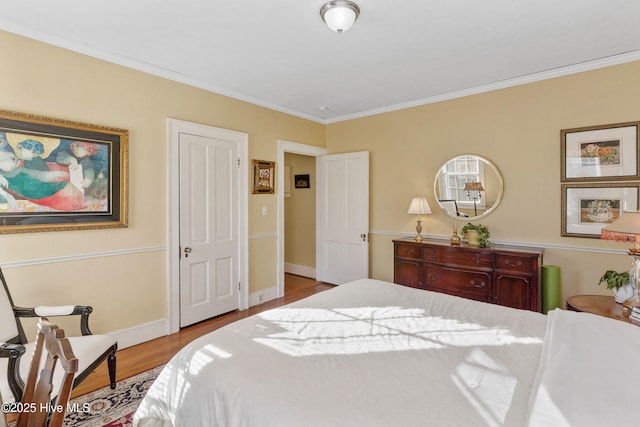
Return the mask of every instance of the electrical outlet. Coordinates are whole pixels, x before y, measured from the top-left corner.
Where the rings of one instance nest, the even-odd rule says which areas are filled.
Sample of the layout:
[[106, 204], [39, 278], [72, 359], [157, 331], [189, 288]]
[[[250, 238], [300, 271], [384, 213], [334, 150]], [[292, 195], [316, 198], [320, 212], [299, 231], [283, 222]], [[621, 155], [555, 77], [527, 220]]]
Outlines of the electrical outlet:
[[258, 302], [261, 303], [263, 302], [263, 295], [261, 292], [258, 296]]

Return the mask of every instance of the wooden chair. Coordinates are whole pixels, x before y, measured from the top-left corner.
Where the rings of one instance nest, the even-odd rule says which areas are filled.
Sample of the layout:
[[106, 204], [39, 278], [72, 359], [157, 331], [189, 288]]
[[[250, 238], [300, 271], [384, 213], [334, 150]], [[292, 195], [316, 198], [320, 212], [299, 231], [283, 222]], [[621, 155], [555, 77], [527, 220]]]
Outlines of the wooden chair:
[[[0, 289], [0, 394], [5, 402], [21, 402], [27, 373], [29, 369], [31, 359], [22, 356], [26, 353], [31, 355], [35, 344], [27, 340], [19, 318], [26, 317], [48, 317], [74, 315], [80, 316], [80, 326], [81, 336], [67, 337], [78, 360], [78, 372], [73, 382], [74, 388], [106, 359], [107, 359], [111, 389], [115, 388], [116, 380], [116, 357], [117, 343], [115, 339], [107, 335], [95, 335], [91, 333], [88, 323], [89, 316], [93, 308], [89, 306], [63, 306], [27, 308], [14, 306], [3, 272], [0, 268], [0, 280], [3, 285]], [[58, 386], [60, 376], [57, 372], [53, 382]]]
[[[38, 328], [32, 360], [22, 398], [22, 410], [18, 416], [16, 427], [58, 427], [62, 426], [71, 392], [74, 376], [78, 369], [78, 360], [74, 355], [69, 341], [64, 335], [64, 331], [51, 323], [44, 316], [38, 323]], [[62, 380], [57, 390], [53, 391], [53, 378], [55, 369], [62, 372]]]

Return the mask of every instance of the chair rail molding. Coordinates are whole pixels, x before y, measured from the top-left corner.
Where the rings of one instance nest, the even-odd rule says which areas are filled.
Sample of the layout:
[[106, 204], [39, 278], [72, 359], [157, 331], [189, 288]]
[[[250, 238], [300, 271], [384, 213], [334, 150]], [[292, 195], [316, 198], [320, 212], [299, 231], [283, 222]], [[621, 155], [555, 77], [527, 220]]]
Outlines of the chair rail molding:
[[33, 258], [28, 260], [12, 261], [0, 263], [0, 267], [5, 268], [10, 268], [21, 267], [45, 264], [49, 264], [98, 258], [127, 255], [141, 253], [167, 251], [167, 246], [148, 246], [150, 247], [132, 248], [98, 252], [93, 252], [69, 255], [53, 257], [39, 258]]

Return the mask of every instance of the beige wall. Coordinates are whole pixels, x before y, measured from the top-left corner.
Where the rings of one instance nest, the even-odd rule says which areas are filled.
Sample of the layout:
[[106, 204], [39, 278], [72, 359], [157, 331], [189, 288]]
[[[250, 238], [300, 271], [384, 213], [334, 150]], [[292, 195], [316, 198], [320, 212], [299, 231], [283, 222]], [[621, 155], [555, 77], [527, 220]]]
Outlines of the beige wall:
[[[249, 133], [249, 159], [275, 160], [278, 138], [318, 146], [324, 146], [324, 129], [323, 125], [146, 74], [4, 32], [0, 32], [0, 45], [7, 62], [0, 70], [0, 108], [88, 123], [128, 129], [130, 138], [129, 227], [124, 229], [0, 235], [0, 263], [4, 268], [16, 303], [23, 305], [74, 303], [93, 305], [92, 326], [95, 332], [116, 331], [164, 318], [167, 314], [166, 240], [167, 230], [167, 118], [175, 118]], [[250, 292], [276, 285], [276, 195], [249, 195], [249, 224]], [[268, 216], [261, 216], [261, 206], [268, 206]]]
[[[291, 197], [284, 200], [285, 210], [285, 263], [306, 267], [315, 268], [316, 264], [316, 240], [315, 236], [316, 224], [316, 196], [315, 167], [316, 157], [307, 156], [290, 153], [285, 153], [285, 163], [291, 167]], [[295, 188], [294, 176], [299, 174], [308, 174], [310, 178], [310, 188]]]
[[[496, 211], [481, 222], [489, 226], [494, 240], [530, 243], [546, 247], [545, 262], [562, 266], [565, 295], [581, 292], [609, 293], [595, 282], [606, 268], [625, 269], [629, 265], [621, 244], [585, 239], [560, 237], [560, 129], [637, 120], [640, 103], [640, 62], [632, 63], [410, 109], [325, 126], [6, 33], [0, 31], [0, 44], [8, 61], [0, 70], [0, 108], [126, 129], [130, 130], [130, 225], [127, 229], [0, 235], [0, 265], [4, 265], [16, 303], [24, 305], [76, 302], [95, 306], [92, 324], [95, 332], [116, 331], [166, 317], [167, 162], [166, 121], [168, 117], [246, 132], [249, 136], [249, 158], [275, 161], [277, 139], [327, 147], [330, 153], [369, 150], [371, 154], [370, 210], [371, 238], [371, 277], [392, 280], [392, 238], [413, 232], [416, 222], [406, 212], [411, 196], [424, 193], [434, 209], [433, 181], [437, 168], [449, 158], [464, 153], [477, 153], [494, 162], [505, 177], [504, 199]], [[250, 292], [275, 286], [276, 265], [276, 195], [251, 195], [249, 200], [250, 248]], [[449, 219], [436, 211], [423, 221], [425, 234], [448, 236], [452, 232]], [[261, 216], [262, 205], [267, 207], [269, 215]]]
[[[493, 240], [519, 242], [546, 247], [544, 263], [562, 266], [564, 296], [579, 293], [610, 293], [605, 288], [596, 286], [598, 278], [607, 269], [628, 269], [630, 265], [627, 257], [623, 254], [624, 244], [606, 242], [595, 239], [561, 237], [560, 129], [640, 120], [640, 61], [627, 64], [544, 81], [414, 108], [328, 125], [326, 147], [330, 153], [371, 150], [370, 221], [372, 231], [370, 261], [372, 277], [388, 280], [392, 279], [392, 239], [399, 234], [411, 234], [415, 228], [415, 218], [406, 214], [410, 199], [416, 194], [426, 195], [433, 211], [436, 206], [433, 193], [433, 181], [438, 168], [449, 158], [466, 153], [478, 154], [494, 162], [503, 175], [505, 184], [503, 200], [495, 212], [478, 222], [489, 226]], [[441, 236], [450, 236], [452, 228], [449, 218], [437, 211], [423, 221], [424, 233]]]

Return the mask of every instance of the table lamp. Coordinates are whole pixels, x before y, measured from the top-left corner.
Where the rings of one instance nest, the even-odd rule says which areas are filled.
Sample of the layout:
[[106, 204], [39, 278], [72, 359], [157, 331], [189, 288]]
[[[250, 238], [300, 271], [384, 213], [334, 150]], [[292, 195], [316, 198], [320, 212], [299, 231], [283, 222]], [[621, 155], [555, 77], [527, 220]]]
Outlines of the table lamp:
[[629, 242], [633, 242], [634, 245], [630, 248], [628, 253], [632, 260], [633, 268], [632, 266], [631, 275], [635, 289], [634, 296], [623, 302], [623, 307], [629, 310], [633, 307], [640, 307], [640, 215], [640, 211], [624, 211], [622, 215], [610, 224], [601, 229], [601, 239], [606, 240]]
[[423, 240], [421, 234], [422, 228], [420, 215], [425, 214], [431, 214], [430, 208], [426, 199], [421, 197], [414, 197], [411, 201], [408, 211], [408, 214], [417, 214], [417, 222], [416, 229], [417, 235], [415, 241], [419, 242]]

